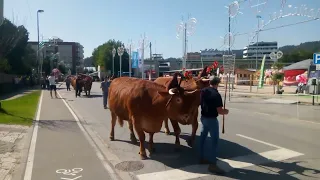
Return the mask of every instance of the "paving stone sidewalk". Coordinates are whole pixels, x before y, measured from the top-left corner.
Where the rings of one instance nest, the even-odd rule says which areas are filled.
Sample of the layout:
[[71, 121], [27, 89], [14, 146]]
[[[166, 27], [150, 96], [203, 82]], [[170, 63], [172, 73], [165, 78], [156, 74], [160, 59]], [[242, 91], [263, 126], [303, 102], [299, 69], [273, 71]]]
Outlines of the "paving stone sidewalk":
[[13, 175], [13, 174], [20, 164], [21, 163], [22, 151], [24, 147], [25, 139], [27, 132], [30, 127], [26, 126], [12, 125], [0, 125], [0, 180], [11, 180]]

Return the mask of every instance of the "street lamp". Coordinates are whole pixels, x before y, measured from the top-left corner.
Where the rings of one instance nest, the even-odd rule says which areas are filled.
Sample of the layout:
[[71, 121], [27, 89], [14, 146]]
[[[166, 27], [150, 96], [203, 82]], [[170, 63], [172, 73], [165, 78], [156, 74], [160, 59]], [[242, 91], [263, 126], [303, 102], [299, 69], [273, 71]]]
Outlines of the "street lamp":
[[4, 0], [0, 0], [0, 26], [1, 26], [4, 20]]
[[37, 56], [38, 68], [39, 78], [42, 76], [42, 72], [40, 72], [40, 64], [41, 64], [40, 62], [39, 49], [40, 51], [39, 42], [40, 44], [39, 40], [40, 42], [39, 31], [39, 13], [43, 13], [45, 11], [43, 10], [37, 10], [37, 38], [38, 42], [37, 51]]
[[122, 46], [120, 47], [118, 47], [118, 54], [120, 58], [120, 76], [119, 77], [123, 76], [122, 75], [122, 56], [124, 52], [124, 47]]
[[114, 58], [116, 53], [116, 49], [114, 48], [113, 47], [112, 54], [112, 72], [114, 76], [115, 74], [115, 73], [114, 70], [115, 72], [114, 65]]

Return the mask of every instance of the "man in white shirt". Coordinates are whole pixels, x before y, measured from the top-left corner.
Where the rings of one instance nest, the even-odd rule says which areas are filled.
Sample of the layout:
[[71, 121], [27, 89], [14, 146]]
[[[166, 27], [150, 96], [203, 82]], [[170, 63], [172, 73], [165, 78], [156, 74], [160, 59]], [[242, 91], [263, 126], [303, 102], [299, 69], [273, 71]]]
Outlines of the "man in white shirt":
[[56, 91], [55, 92], [55, 97], [58, 98], [57, 95], [56, 89], [56, 85], [55, 81], [56, 79], [53, 73], [48, 77], [48, 79], [50, 87], [50, 92], [51, 98], [53, 98], [52, 95], [52, 90]]

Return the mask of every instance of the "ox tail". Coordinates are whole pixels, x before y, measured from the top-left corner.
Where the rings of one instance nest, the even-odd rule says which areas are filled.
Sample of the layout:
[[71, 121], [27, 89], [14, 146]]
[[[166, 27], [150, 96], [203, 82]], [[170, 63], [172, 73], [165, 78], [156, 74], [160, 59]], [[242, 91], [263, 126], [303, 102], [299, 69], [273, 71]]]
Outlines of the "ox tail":
[[118, 122], [121, 128], [122, 126], [123, 128], [124, 122], [124, 120], [118, 117]]

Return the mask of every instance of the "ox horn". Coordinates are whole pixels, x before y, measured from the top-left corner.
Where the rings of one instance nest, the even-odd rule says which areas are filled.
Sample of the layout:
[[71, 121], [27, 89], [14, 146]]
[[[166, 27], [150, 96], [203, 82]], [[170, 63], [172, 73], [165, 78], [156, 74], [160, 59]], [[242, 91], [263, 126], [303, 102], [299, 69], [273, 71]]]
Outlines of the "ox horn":
[[198, 89], [191, 91], [185, 91], [185, 93], [190, 94], [192, 94], [196, 92], [197, 90]]
[[201, 82], [202, 81], [206, 82], [210, 80], [207, 78], [201, 78]]
[[173, 92], [174, 88], [170, 88], [172, 89], [169, 89], [169, 94], [172, 95], [176, 94], [177, 93]]

